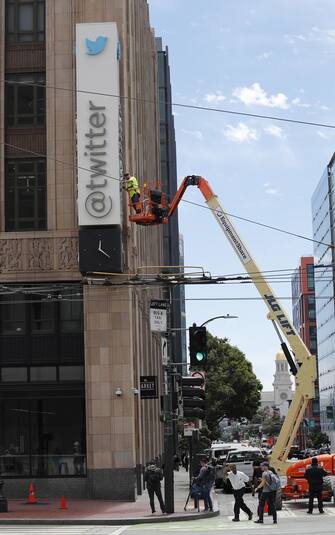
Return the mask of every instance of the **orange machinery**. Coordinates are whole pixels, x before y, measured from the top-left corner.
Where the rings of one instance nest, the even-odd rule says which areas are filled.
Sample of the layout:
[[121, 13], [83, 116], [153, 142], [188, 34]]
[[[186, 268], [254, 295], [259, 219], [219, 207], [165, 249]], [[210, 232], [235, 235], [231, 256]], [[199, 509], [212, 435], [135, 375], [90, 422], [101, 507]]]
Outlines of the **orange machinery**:
[[[298, 464], [291, 465], [288, 461], [288, 456], [309, 401], [315, 397], [316, 359], [310, 352], [296, 331], [263, 274], [259, 269], [217, 197], [204, 177], [196, 175], [189, 175], [183, 179], [171, 203], [167, 203], [164, 193], [157, 189], [145, 188], [140, 205], [140, 213], [129, 215], [129, 220], [137, 224], [146, 226], [150, 225], [167, 224], [175, 212], [188, 186], [196, 186], [204, 197], [208, 207], [243, 265], [268, 308], [268, 318], [272, 323], [279, 338], [281, 346], [295, 379], [296, 390], [276, 443], [273, 448], [271, 456], [271, 464], [277, 471], [279, 475], [286, 475], [287, 470], [295, 470]], [[300, 484], [304, 484], [302, 474], [298, 471], [293, 478], [295, 482], [293, 488]], [[300, 477], [299, 484], [295, 481]], [[284, 342], [284, 336], [288, 343]]]
[[[311, 458], [307, 458], [296, 462], [287, 468], [286, 477], [287, 475], [287, 483], [282, 489], [282, 499], [287, 500], [304, 498], [308, 498], [308, 483], [304, 476], [306, 470], [311, 464]], [[329, 476], [335, 475], [335, 454], [322, 454], [317, 457], [319, 465], [329, 474]], [[326, 477], [324, 480], [323, 497], [324, 501], [330, 501], [334, 493], [333, 491], [331, 479]]]

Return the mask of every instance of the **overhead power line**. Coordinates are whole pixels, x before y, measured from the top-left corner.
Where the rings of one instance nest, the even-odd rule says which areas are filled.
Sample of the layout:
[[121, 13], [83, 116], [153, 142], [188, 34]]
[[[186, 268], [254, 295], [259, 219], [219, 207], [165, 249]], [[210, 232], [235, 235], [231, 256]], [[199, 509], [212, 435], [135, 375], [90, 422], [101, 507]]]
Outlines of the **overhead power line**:
[[321, 128], [335, 129], [335, 125], [333, 124], [291, 119], [287, 117], [280, 117], [271, 115], [257, 114], [226, 109], [190, 104], [185, 104], [178, 102], [174, 102], [166, 100], [150, 99], [139, 97], [113, 94], [94, 91], [60, 87], [36, 83], [23, 82], [4, 79], [0, 81], [9, 85], [23, 85], [41, 87], [58, 91], [63, 91], [116, 98], [124, 100], [136, 101], [155, 105], [166, 104], [181, 108], [195, 110], [219, 113], [252, 118], [282, 122], [305, 126], [311, 126]]
[[[226, 211], [224, 213], [230, 217], [250, 223], [272, 230], [296, 237], [302, 239], [328, 247], [333, 248], [334, 246], [330, 244], [296, 233], [277, 227], [269, 225], [236, 215]], [[45, 154], [30, 150], [10, 143], [2, 142], [3, 145], [22, 152], [34, 155], [35, 156], [59, 163], [69, 167], [74, 170], [81, 170], [88, 173], [92, 172], [91, 170], [81, 166], [77, 166], [70, 162], [66, 162], [57, 158], [52, 157]], [[181, 199], [182, 202], [206, 209], [214, 212], [214, 210], [208, 206], [185, 199]], [[108, 174], [104, 174], [105, 177], [120, 182], [120, 178], [114, 177]]]

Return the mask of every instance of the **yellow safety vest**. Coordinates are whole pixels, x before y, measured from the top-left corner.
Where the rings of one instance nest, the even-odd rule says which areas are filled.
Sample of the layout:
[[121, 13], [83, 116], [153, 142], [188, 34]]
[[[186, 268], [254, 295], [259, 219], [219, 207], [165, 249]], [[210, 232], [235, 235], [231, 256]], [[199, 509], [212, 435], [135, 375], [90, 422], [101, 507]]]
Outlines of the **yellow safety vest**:
[[126, 181], [125, 186], [130, 198], [131, 198], [136, 194], [140, 194], [140, 191], [136, 177], [132, 176], [131, 178]]

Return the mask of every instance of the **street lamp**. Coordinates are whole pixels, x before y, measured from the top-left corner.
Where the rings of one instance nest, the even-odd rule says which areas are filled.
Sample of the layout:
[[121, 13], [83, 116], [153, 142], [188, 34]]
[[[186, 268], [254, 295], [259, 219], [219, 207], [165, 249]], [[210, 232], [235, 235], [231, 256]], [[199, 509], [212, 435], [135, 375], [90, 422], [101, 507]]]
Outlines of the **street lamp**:
[[237, 316], [232, 316], [228, 314], [226, 315], [218, 316], [211, 318], [207, 320], [203, 323], [201, 324], [201, 328], [202, 327], [210, 322], [211, 322], [217, 319], [235, 319], [239, 317]]

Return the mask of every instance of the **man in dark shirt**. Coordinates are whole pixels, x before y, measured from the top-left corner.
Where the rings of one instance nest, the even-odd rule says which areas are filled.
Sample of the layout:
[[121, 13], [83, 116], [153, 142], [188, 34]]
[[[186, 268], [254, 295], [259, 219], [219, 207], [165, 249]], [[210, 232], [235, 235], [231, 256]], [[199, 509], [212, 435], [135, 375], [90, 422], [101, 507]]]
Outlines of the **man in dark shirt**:
[[317, 497], [318, 501], [318, 506], [320, 514], [324, 513], [323, 506], [322, 498], [323, 478], [328, 474], [322, 467], [318, 466], [318, 461], [316, 457], [313, 457], [312, 460], [311, 465], [306, 471], [304, 476], [307, 480], [309, 485], [309, 507], [307, 513], [312, 515], [313, 511], [313, 507], [314, 497]]
[[[254, 460], [253, 465], [252, 486], [252, 494], [254, 497], [255, 493], [255, 488], [260, 484], [262, 477], [262, 471], [261, 464], [260, 460], [256, 459], [258, 460]], [[263, 489], [261, 489], [257, 491], [258, 497], [258, 502], [257, 513], [259, 517], [259, 503], [262, 490]]]

